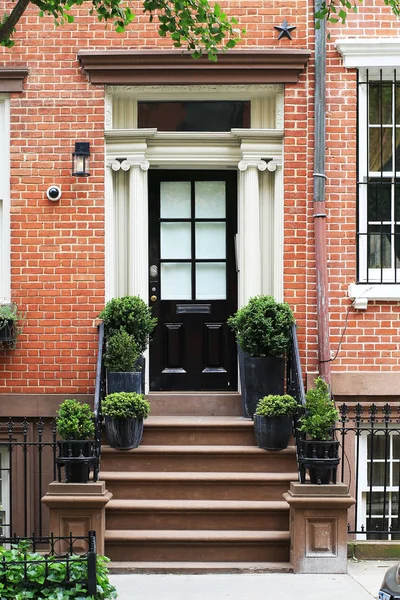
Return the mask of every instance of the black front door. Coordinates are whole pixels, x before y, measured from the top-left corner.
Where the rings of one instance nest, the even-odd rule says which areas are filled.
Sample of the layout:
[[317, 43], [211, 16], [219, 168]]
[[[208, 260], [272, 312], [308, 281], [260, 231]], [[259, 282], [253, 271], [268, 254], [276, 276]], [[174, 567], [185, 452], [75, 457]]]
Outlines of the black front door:
[[227, 318], [237, 310], [237, 279], [235, 253], [235, 238], [237, 223], [237, 172], [221, 171], [151, 171], [149, 179], [149, 235], [150, 239], [149, 262], [149, 296], [154, 315], [159, 320], [150, 348], [150, 390], [237, 390], [237, 356], [235, 340], [226, 323]]

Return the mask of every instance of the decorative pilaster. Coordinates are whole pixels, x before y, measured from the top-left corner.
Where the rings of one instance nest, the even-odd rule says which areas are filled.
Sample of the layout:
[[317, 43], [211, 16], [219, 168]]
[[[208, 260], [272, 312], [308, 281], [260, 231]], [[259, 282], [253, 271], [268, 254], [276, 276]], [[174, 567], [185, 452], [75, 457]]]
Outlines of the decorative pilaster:
[[241, 160], [238, 165], [239, 170], [241, 174], [241, 181], [243, 205], [243, 230], [241, 236], [242, 237], [240, 247], [241, 265], [243, 270], [241, 274], [242, 303], [245, 304], [251, 297], [261, 294], [261, 256], [260, 233], [260, 200], [259, 171], [265, 171], [267, 164], [264, 160]]
[[268, 162], [267, 167], [269, 171], [275, 173], [274, 180], [275, 189], [274, 198], [274, 220], [273, 225], [274, 229], [273, 276], [273, 295], [278, 302], [282, 302], [284, 298], [283, 295], [284, 284], [283, 279], [284, 267], [283, 263], [284, 251], [284, 208], [283, 185], [283, 172], [281, 159], [274, 159]]
[[116, 295], [116, 288], [115, 247], [114, 239], [115, 221], [114, 198], [114, 189], [113, 172], [120, 169], [115, 166], [120, 164], [119, 161], [114, 160], [106, 163], [105, 182], [105, 271], [106, 275], [105, 280], [105, 296], [107, 301]]

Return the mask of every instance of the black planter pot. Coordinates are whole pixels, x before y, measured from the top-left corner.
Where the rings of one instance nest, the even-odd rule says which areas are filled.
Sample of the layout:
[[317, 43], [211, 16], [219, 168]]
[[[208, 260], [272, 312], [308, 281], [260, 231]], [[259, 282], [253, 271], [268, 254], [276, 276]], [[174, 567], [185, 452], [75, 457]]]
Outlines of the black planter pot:
[[5, 322], [3, 321], [0, 322], [0, 343], [11, 343], [15, 342], [16, 338], [16, 328], [14, 320], [6, 320]]
[[111, 447], [116, 449], [125, 450], [133, 449], [138, 447], [141, 441], [143, 433], [143, 419], [128, 418], [120, 417], [113, 417], [105, 416], [105, 424], [107, 436]]
[[60, 457], [58, 461], [60, 463], [65, 467], [65, 478], [67, 483], [87, 483], [89, 478], [93, 441], [77, 441], [73, 440], [60, 442]]
[[243, 408], [243, 415], [253, 418], [258, 400], [269, 394], [282, 395], [284, 390], [285, 361], [283, 356], [279, 357], [251, 357], [239, 348], [239, 365], [241, 384], [241, 389]]
[[135, 392], [140, 394], [144, 394], [145, 384], [145, 361], [144, 357], [140, 357], [135, 366], [138, 371], [128, 372], [107, 372], [107, 393], [110, 394], [116, 392]]
[[287, 448], [292, 432], [293, 420], [291, 416], [284, 415], [280, 416], [274, 416], [267, 417], [259, 415], [254, 415], [254, 428], [256, 440], [259, 448], [262, 448], [268, 450], [282, 450]]
[[308, 470], [311, 483], [319, 485], [332, 483], [336, 484], [337, 468], [340, 461], [339, 454], [339, 441], [300, 440], [298, 442], [298, 454], [300, 477], [301, 483], [305, 483], [306, 468]]

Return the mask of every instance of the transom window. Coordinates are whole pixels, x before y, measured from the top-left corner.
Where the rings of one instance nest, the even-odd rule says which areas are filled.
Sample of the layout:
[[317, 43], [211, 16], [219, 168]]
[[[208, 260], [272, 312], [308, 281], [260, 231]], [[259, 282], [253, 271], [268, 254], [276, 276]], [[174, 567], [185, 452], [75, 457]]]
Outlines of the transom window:
[[358, 176], [358, 201], [359, 205], [358, 226], [358, 278], [359, 282], [390, 283], [400, 283], [400, 91], [400, 68], [398, 77], [396, 70], [367, 70], [359, 75], [359, 125], [358, 148], [359, 153]]

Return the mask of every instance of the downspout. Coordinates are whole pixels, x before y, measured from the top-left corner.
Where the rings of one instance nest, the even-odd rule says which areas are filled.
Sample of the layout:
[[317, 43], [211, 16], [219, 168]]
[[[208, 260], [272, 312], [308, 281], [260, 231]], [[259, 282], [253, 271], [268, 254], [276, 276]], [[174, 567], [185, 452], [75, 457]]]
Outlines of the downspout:
[[[313, 203], [314, 215], [315, 251], [317, 306], [318, 358], [319, 363], [318, 368], [319, 373], [330, 387], [331, 383], [330, 352], [329, 317], [328, 276], [327, 259], [325, 185], [326, 176], [325, 170], [326, 118], [326, 20], [321, 18], [319, 29], [315, 28], [315, 95], [314, 118], [314, 190]], [[315, 13], [320, 10], [322, 0], [315, 0]]]

